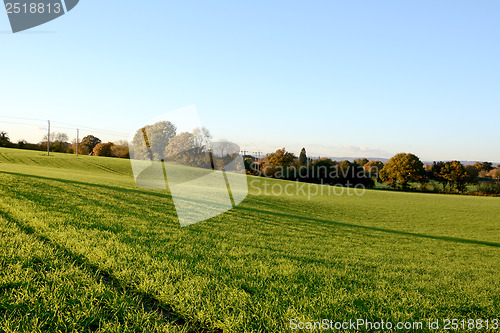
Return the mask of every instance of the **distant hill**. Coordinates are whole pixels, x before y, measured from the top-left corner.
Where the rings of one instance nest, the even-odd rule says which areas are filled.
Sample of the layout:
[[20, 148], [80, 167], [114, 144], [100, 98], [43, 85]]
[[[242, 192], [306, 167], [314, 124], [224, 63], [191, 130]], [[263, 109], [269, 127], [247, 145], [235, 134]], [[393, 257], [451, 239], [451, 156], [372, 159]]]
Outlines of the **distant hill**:
[[[361, 159], [366, 158], [364, 157], [342, 157], [324, 156], [320, 156], [322, 157], [326, 157], [331, 159], [335, 161], [342, 161], [347, 160], [352, 162], [353, 161], [356, 159]], [[365, 159], [376, 161], [380, 161], [384, 163], [388, 162], [389, 160], [388, 158], [372, 157], [366, 157], [367, 158]]]
[[[356, 159], [360, 159], [365, 158], [365, 157], [340, 157], [324, 156], [333, 160], [338, 161], [342, 161], [346, 160], [353, 161]], [[388, 162], [389, 160], [388, 158], [374, 157], [366, 157], [368, 160], [372, 161], [380, 161], [384, 163]], [[483, 161], [459, 161], [464, 165], [472, 165], [477, 162], [485, 162]], [[425, 164], [431, 164], [434, 162], [432, 161], [421, 161]], [[495, 167], [500, 164], [500, 162], [492, 162], [494, 166]], [[448, 161], [452, 161], [450, 160], [444, 160], [444, 162]]]

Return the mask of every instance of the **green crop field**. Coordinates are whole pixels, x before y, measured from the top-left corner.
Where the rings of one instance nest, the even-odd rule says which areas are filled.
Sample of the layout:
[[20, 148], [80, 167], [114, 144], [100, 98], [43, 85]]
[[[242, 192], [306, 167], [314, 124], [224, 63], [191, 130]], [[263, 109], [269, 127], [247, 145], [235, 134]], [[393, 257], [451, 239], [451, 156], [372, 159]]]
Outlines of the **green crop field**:
[[[352, 190], [334, 196], [327, 187], [313, 187], [310, 194], [302, 192], [301, 184], [251, 177], [248, 197], [237, 207], [212, 219], [184, 228], [179, 226], [172, 199], [167, 191], [141, 189], [135, 185], [129, 160], [59, 154], [48, 156], [42, 152], [0, 149], [0, 332], [68, 331], [141, 332], [167, 331], [281, 332], [289, 330], [292, 318], [299, 322], [318, 321], [324, 318], [339, 321], [361, 318], [397, 322], [450, 318], [465, 319], [492, 319], [500, 317], [500, 198], [428, 194], [372, 190], [359, 197]], [[291, 195], [266, 195], [265, 190], [287, 186], [299, 189]]]

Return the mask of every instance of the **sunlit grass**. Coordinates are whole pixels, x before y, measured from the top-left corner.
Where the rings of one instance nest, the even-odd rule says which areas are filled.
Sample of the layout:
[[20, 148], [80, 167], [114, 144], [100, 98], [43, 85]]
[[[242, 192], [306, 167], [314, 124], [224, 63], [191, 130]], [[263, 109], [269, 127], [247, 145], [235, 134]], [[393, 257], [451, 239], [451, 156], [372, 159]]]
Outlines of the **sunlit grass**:
[[[134, 183], [129, 162], [125, 160], [71, 155], [44, 156], [40, 153], [0, 149], [0, 211], [18, 224], [32, 228], [34, 235], [40, 235], [77, 257], [85, 258], [88, 264], [110, 274], [127, 288], [152, 297], [160, 304], [170, 307], [190, 324], [207, 329], [219, 328], [228, 331], [285, 331], [291, 318], [305, 321], [326, 318], [340, 320], [361, 318], [400, 321], [433, 318], [497, 318], [500, 312], [500, 198], [491, 198], [377, 191], [367, 191], [362, 197], [346, 193], [341, 196], [323, 194], [310, 196], [291, 189], [301, 185], [282, 181], [250, 177], [250, 194], [242, 204], [226, 213], [190, 227], [180, 229], [171, 197], [167, 191], [139, 189]], [[274, 185], [290, 185], [292, 195], [263, 195], [264, 182]], [[67, 294], [82, 298], [82, 312], [87, 311], [83, 294], [85, 283], [77, 279], [72, 288], [61, 286]], [[38, 304], [34, 301], [18, 314], [24, 316]], [[6, 303], [10, 294], [0, 290], [0, 302]], [[13, 226], [1, 225], [22, 237], [22, 232]], [[42, 288], [40, 292], [50, 301], [52, 291]], [[17, 317], [7, 311], [5, 319], [14, 323]], [[58, 260], [65, 264], [55, 251], [47, 261]], [[89, 284], [99, 282], [82, 271]], [[23, 287], [14, 285], [8, 293]], [[26, 274], [37, 275], [28, 268]]]

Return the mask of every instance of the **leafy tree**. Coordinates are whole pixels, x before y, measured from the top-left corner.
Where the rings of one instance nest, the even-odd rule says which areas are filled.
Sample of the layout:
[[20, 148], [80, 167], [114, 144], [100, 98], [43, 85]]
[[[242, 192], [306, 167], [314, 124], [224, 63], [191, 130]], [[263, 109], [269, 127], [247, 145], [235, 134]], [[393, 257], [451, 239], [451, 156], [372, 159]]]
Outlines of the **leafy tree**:
[[227, 161], [226, 157], [230, 157], [229, 152], [218, 160], [214, 159], [211, 160], [207, 152], [208, 145], [210, 144], [210, 136], [209, 131], [203, 128], [201, 129], [195, 129], [192, 133], [184, 132], [171, 138], [169, 144], [165, 149], [164, 155], [168, 161], [201, 168], [212, 168], [212, 161], [215, 164], [220, 164], [220, 168], [224, 167], [226, 161]]
[[466, 184], [471, 181], [471, 176], [461, 162], [457, 161], [452, 161], [450, 162], [445, 162], [443, 167], [441, 170], [441, 176], [445, 179], [449, 181], [460, 193], [463, 193], [466, 187]]
[[488, 172], [494, 169], [493, 164], [490, 162], [482, 162], [483, 168], [486, 172]]
[[93, 155], [96, 156], [100, 156], [111, 157], [112, 155], [112, 148], [114, 144], [110, 142], [106, 143], [99, 143], [94, 147], [93, 151]]
[[363, 167], [365, 172], [370, 173], [368, 174], [374, 175], [378, 178], [379, 173], [380, 171], [384, 166], [384, 164], [380, 161], [370, 161], [363, 165]]
[[340, 184], [350, 186], [362, 185], [366, 187], [374, 187], [374, 180], [368, 177], [363, 167], [355, 162], [351, 163], [350, 161], [346, 160], [341, 162], [336, 165], [336, 178], [338, 178], [333, 181], [337, 184]]
[[279, 149], [274, 153], [267, 154], [264, 158], [261, 167], [262, 174], [268, 177], [273, 177], [283, 179], [283, 178], [287, 179], [290, 178], [289, 171], [289, 167], [295, 164], [297, 158], [293, 153], [287, 152], [285, 148], [281, 148], [283, 149]]
[[482, 163], [480, 162], [476, 162], [473, 164], [473, 168], [474, 166], [478, 172], [484, 171], [484, 167]]
[[16, 147], [20, 149], [33, 150], [39, 150], [41, 149], [39, 144], [34, 144], [30, 143], [23, 139], [19, 140], [18, 141]]
[[285, 148], [281, 148], [283, 149], [279, 149], [274, 153], [267, 154], [265, 158], [264, 157], [265, 162], [269, 163], [269, 164], [277, 166], [286, 167], [290, 166], [295, 162], [296, 158], [296, 157], [293, 153], [287, 152]]
[[338, 170], [340, 175], [347, 175], [349, 171], [350, 167], [354, 164], [349, 163], [351, 162], [347, 160], [343, 160], [345, 161], [342, 161], [338, 164], [337, 169]]
[[334, 181], [336, 177], [332, 177], [332, 175], [337, 176], [336, 170], [335, 168], [338, 163], [328, 158], [320, 158], [315, 160], [311, 163], [309, 167], [310, 175], [311, 179], [308, 179], [313, 182], [330, 183]]
[[134, 146], [134, 158], [143, 159], [153, 158], [153, 159], [158, 161], [164, 158], [164, 153], [167, 146], [168, 146], [171, 139], [176, 136], [177, 127], [169, 121], [162, 121], [154, 124], [146, 126], [138, 130], [135, 135], [132, 142]]
[[28, 141], [23, 140], [19, 140], [17, 144], [17, 147], [20, 149], [24, 149], [28, 143], [26, 142]]
[[369, 162], [369, 160], [365, 158], [361, 159], [355, 159], [354, 162], [359, 165], [362, 166], [363, 166]]
[[472, 165], [469, 165], [465, 166], [466, 171], [469, 177], [468, 182], [471, 183], [477, 183], [479, 174], [476, 168]]
[[175, 157], [184, 152], [192, 151], [195, 147], [194, 138], [193, 134], [186, 132], [180, 134], [171, 138], [168, 145], [165, 149], [165, 155], [167, 158], [171, 158]]
[[500, 165], [499, 168], [498, 168], [491, 170], [489, 174], [491, 178], [498, 180], [500, 179]]
[[10, 139], [7, 133], [3, 131], [1, 132], [0, 133], [0, 147], [9, 147], [11, 144]]
[[305, 148], [302, 148], [301, 152], [300, 153], [298, 161], [300, 167], [301, 166], [307, 166], [307, 157]]
[[325, 167], [333, 167], [337, 165], [338, 164], [337, 162], [332, 160], [329, 158], [318, 158], [311, 162], [311, 166], [316, 167], [324, 166]]
[[483, 171], [488, 172], [492, 170], [494, 168], [492, 163], [490, 162], [477, 162], [473, 165], [479, 172]]
[[122, 158], [129, 158], [130, 156], [128, 145], [129, 144], [125, 141], [117, 141], [112, 145], [111, 150], [111, 155], [115, 157]]
[[82, 154], [86, 155], [91, 153], [97, 144], [101, 143], [100, 139], [92, 135], [88, 135], [83, 138], [79, 145], [79, 153]]
[[250, 157], [248, 157], [244, 159], [244, 163], [245, 169], [247, 174], [250, 175], [254, 174], [255, 172], [252, 167], [252, 165], [254, 162], [254, 160]]
[[431, 167], [431, 175], [432, 179], [438, 182], [442, 185], [444, 193], [445, 191], [446, 193], [446, 189], [449, 183], [449, 181], [447, 178], [443, 177], [443, 170], [445, 166], [445, 162], [441, 161], [439, 162], [433, 162], [433, 164]]
[[425, 171], [423, 167], [423, 164], [417, 156], [409, 153], [400, 153], [391, 158], [388, 163], [386, 163], [380, 172], [380, 179], [395, 188], [399, 184], [403, 189], [407, 189], [410, 182], [420, 182], [425, 175]]

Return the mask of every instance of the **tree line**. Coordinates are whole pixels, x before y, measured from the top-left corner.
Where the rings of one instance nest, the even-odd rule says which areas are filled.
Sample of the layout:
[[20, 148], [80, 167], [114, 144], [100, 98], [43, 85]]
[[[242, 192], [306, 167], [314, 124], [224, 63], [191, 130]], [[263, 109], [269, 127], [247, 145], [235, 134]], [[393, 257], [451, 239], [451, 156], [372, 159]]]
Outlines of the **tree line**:
[[477, 162], [472, 165], [464, 165], [459, 161], [441, 161], [426, 165], [415, 155], [410, 153], [400, 153], [395, 155], [386, 164], [379, 161], [370, 161], [365, 158], [352, 161], [335, 161], [329, 158], [308, 159], [304, 147], [298, 157], [282, 148], [273, 153], [268, 154], [260, 161], [249, 155], [245, 156], [245, 166], [248, 174], [267, 177], [332, 185], [351, 186], [361, 185], [372, 188], [379, 184], [389, 188], [407, 191], [416, 191], [442, 193], [452, 193], [486, 195], [500, 195], [500, 165], [495, 166], [490, 162]]
[[305, 147], [303, 148], [298, 158], [292, 153], [283, 148], [273, 153], [267, 154], [262, 160], [258, 160], [254, 157], [249, 155], [245, 156], [245, 167], [248, 174], [258, 176], [320, 184], [344, 186], [362, 186], [370, 188], [374, 187], [375, 183], [374, 179], [364, 169], [362, 164], [357, 161], [351, 162], [346, 160], [339, 162], [326, 158], [321, 158], [313, 160], [307, 158]]
[[[427, 192], [490, 195], [500, 195], [500, 165], [495, 166], [490, 162], [477, 162], [472, 165], [464, 165], [459, 161], [438, 161], [426, 166], [416, 155], [409, 153], [398, 153], [386, 163], [364, 159], [337, 161], [327, 158], [309, 159], [304, 147], [298, 156], [283, 148], [268, 154], [261, 160], [249, 155], [244, 156], [244, 166], [247, 174], [289, 180], [331, 185], [376, 187], [383, 183], [387, 188]], [[179, 163], [197, 167], [221, 169], [232, 161], [239, 151], [226, 140], [210, 144], [211, 135], [205, 128], [199, 128], [190, 132], [177, 133], [177, 127], [169, 122], [159, 122], [138, 130], [133, 140], [134, 148], [134, 158], [141, 159], [163, 160], [174, 163]], [[79, 154], [110, 157], [129, 158], [130, 154], [127, 142], [104, 142], [92, 135], [85, 136], [78, 144], [74, 141], [70, 143], [66, 134], [56, 133], [50, 136], [50, 152], [76, 153], [77, 149]], [[0, 131], [0, 147], [7, 147], [47, 151], [47, 134], [40, 143], [34, 144], [21, 140], [16, 143], [11, 142], [7, 133]]]
[[50, 142], [48, 139], [48, 135], [45, 135], [41, 141], [37, 143], [30, 143], [25, 140], [20, 140], [16, 143], [10, 140], [8, 133], [0, 130], [0, 147], [14, 148], [32, 150], [47, 151], [47, 146], [49, 143], [50, 152], [54, 152], [76, 154], [78, 149], [79, 155], [87, 155], [102, 156], [124, 158], [129, 158], [129, 149], [126, 141], [110, 142], [103, 142], [95, 136], [91, 135], [87, 135], [77, 144], [76, 140], [69, 142], [68, 134], [62, 133], [55, 133], [50, 135]]
[[[225, 140], [221, 140], [213, 143], [211, 133], [205, 128], [196, 128], [189, 132], [178, 132], [176, 126], [168, 121], [161, 121], [154, 124], [145, 126], [137, 131], [132, 141], [133, 147], [130, 154], [132, 159], [162, 161], [195, 167], [215, 170], [225, 170], [227, 166], [240, 154], [239, 147]], [[240, 171], [236, 165], [236, 170], [231, 171], [245, 172], [242, 165]]]

